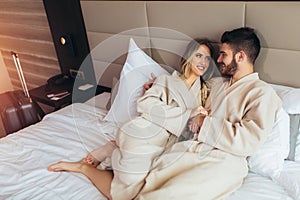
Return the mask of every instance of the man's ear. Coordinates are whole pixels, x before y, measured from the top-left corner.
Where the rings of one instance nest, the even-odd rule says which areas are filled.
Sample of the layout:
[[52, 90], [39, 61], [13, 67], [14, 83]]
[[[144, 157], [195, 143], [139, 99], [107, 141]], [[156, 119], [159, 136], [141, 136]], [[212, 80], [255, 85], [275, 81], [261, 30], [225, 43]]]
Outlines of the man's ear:
[[241, 62], [245, 60], [247, 57], [244, 51], [238, 51], [240, 52], [236, 53], [236, 60], [237, 62]]

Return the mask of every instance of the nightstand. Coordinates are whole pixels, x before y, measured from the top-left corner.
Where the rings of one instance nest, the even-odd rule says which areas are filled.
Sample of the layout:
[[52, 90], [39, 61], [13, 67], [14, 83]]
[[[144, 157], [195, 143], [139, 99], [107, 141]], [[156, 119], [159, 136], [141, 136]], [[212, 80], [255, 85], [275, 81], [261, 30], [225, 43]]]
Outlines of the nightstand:
[[[53, 85], [55, 84], [50, 85], [46, 84], [36, 88], [30, 90], [29, 92], [32, 99], [36, 102], [45, 104], [54, 108], [54, 112], [55, 111], [63, 107], [64, 106], [72, 103], [72, 93], [74, 81], [72, 80], [68, 81], [65, 81], [64, 84], [58, 85]], [[63, 92], [65, 92], [66, 91], [70, 93], [68, 96], [58, 100], [52, 100], [46, 96], [49, 94], [55, 94]]]
[[[64, 84], [58, 85], [54, 85], [54, 84], [50, 86], [46, 84], [39, 87], [33, 89], [29, 91], [30, 94], [32, 99], [36, 102], [45, 104], [51, 107], [53, 107], [54, 111], [58, 110], [65, 106], [75, 102], [83, 102], [96, 95], [105, 92], [110, 92], [110, 88], [102, 86], [97, 85], [97, 88], [91, 88], [84, 91], [76, 90], [76, 94], [72, 96], [74, 84], [74, 80], [70, 79], [72, 80], [65, 81]], [[50, 100], [52, 99], [46, 96], [49, 94], [55, 94], [63, 92], [67, 92], [66, 91], [70, 93], [69, 95], [61, 99], [57, 100]]]

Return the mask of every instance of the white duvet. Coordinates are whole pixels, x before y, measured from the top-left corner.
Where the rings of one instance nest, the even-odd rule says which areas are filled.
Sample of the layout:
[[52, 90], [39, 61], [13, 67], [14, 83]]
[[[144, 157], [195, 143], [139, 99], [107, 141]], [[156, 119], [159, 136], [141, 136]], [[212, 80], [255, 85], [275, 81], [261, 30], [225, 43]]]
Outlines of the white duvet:
[[104, 144], [112, 134], [114, 129], [110, 124], [101, 122], [102, 117], [107, 113], [86, 104], [74, 104], [44, 117], [42, 122], [10, 135], [0, 140], [0, 159], [1, 163], [0, 168], [0, 199], [64, 199], [105, 199], [85, 176], [79, 174], [63, 172], [56, 173], [47, 171], [47, 167], [51, 164], [61, 160], [68, 161], [75, 161], [79, 160], [87, 154], [87, 152], [100, 145]]
[[[105, 109], [96, 108], [93, 100], [86, 103], [76, 103], [53, 113], [46, 115], [44, 119], [39, 123], [28, 127], [4, 138], [0, 139], [0, 199], [18, 200], [23, 199], [49, 199], [76, 200], [82, 199], [97, 200], [105, 199], [101, 194], [85, 176], [76, 173], [62, 172], [55, 173], [47, 170], [48, 166], [61, 160], [66, 161], [77, 161], [84, 157], [88, 152], [114, 138], [116, 128], [112, 123], [103, 122], [103, 118], [107, 112]], [[227, 200], [286, 200], [297, 199], [299, 194], [300, 176], [300, 163], [290, 162], [286, 162], [283, 175], [280, 180], [273, 181], [268, 178], [252, 173], [247, 176], [242, 187], [231, 195]], [[105, 97], [100, 105], [106, 105], [109, 96], [104, 93]]]

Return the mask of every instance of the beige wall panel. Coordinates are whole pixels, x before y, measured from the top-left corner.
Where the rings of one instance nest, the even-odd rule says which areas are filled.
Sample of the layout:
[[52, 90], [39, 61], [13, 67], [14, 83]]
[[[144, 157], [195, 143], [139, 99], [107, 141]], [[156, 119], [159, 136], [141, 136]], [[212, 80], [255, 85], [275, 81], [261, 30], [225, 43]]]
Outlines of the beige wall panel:
[[[298, 58], [300, 57], [300, 23], [298, 22], [300, 18], [299, 2], [258, 2], [236, 1], [234, 2], [226, 1], [114, 1], [81, 1], [86, 27], [88, 31], [88, 37], [93, 55], [93, 59], [97, 66], [96, 72], [100, 72], [105, 87], [111, 85], [112, 76], [119, 76], [123, 64], [125, 60], [129, 37], [134, 35], [134, 37], [144, 35], [151, 38], [150, 44], [153, 49], [150, 52], [154, 59], [161, 64], [172, 66], [179, 70], [178, 64], [179, 58], [177, 51], [184, 51], [186, 45], [190, 38], [199, 37], [206, 37], [219, 42], [221, 35], [225, 30], [229, 30], [243, 26], [251, 26], [256, 28], [261, 39], [263, 48], [260, 56], [256, 64], [256, 69], [260, 74], [261, 78], [267, 82], [300, 87], [298, 79], [300, 62]], [[144, 48], [143, 41], [137, 41], [139, 47]], [[108, 69], [104, 63], [113, 63]], [[115, 42], [114, 44], [108, 42], [112, 37]], [[138, 31], [131, 31], [137, 27]], [[116, 33], [119, 38], [114, 38]], [[112, 65], [118, 64], [118, 68]], [[144, 27], [149, 25], [149, 29]], [[100, 44], [101, 48], [96, 48]], [[123, 38], [124, 34], [128, 36]]]
[[[149, 48], [150, 46], [150, 38], [148, 37], [144, 37], [133, 35], [121, 35], [123, 34], [112, 35], [100, 33], [96, 33], [94, 32], [88, 34], [88, 39], [92, 45], [93, 48], [89, 48], [91, 49], [92, 58], [97, 60], [102, 61], [113, 63], [122, 64], [126, 61], [127, 54], [129, 43], [130, 38], [132, 37], [140, 48], [145, 49]], [[145, 52], [147, 52], [150, 56], [150, 51], [146, 50]], [[106, 37], [109, 36], [111, 37]]]
[[[150, 27], [162, 27], [181, 32], [193, 38], [198, 37], [207, 37], [214, 40], [219, 40], [221, 35], [225, 30], [229, 30], [233, 28], [239, 27], [244, 25], [244, 2], [210, 2], [192, 1], [188, 2], [181, 1], [179, 2], [175, 1], [163, 2], [149, 1], [147, 5], [148, 18]], [[166, 37], [165, 35], [157, 36], [161, 34], [150, 32], [151, 36]], [[177, 36], [168, 35], [167, 38], [179, 38]]]
[[[114, 34], [126, 31], [137, 28], [144, 27], [148, 26], [147, 22], [147, 18], [145, 6], [145, 1], [85, 1], [81, 1], [81, 5], [87, 31], [99, 32], [106, 33], [114, 33]], [[137, 32], [137, 35], [148, 35], [147, 29], [144, 29]]]
[[264, 47], [295, 50], [300, 50], [300, 2], [248, 2], [246, 8], [246, 20], [245, 25], [253, 27], [257, 29], [260, 35], [262, 40], [262, 44]]
[[160, 38], [151, 38], [151, 40], [153, 55], [154, 60], [161, 64], [166, 65], [170, 67], [172, 67], [178, 70], [180, 70], [180, 58], [183, 54], [189, 41], [185, 40], [176, 40]]
[[255, 71], [259, 72], [261, 78], [266, 81], [270, 83], [280, 84], [289, 86], [300, 87], [300, 77], [299, 79], [300, 71], [300, 51], [293, 51], [273, 49], [269, 49], [263, 48], [261, 54], [258, 59], [255, 65]]
[[[122, 64], [124, 63], [126, 59], [126, 55], [123, 53], [126, 53], [128, 48], [128, 40], [129, 40], [128, 36], [125, 36], [112, 34], [93, 32], [88, 32], [88, 39], [89, 41], [92, 58], [96, 60], [108, 62], [112, 62]], [[113, 48], [110, 47], [115, 47]]]
[[121, 77], [119, 76], [122, 69], [123, 65], [111, 63], [103, 62], [95, 60], [93, 62], [96, 79], [97, 80], [99, 85], [102, 85], [108, 87], [112, 87], [112, 83], [113, 77], [117, 78], [118, 79]]
[[178, 70], [176, 71], [181, 71], [180, 63], [180, 59], [181, 57], [179, 55], [172, 53], [168, 51], [160, 50], [153, 50], [153, 56], [154, 60], [162, 66], [167, 70], [170, 72], [174, 71], [170, 69], [173, 69], [171, 68]]
[[97, 45], [103, 41], [104, 41], [110, 37], [114, 36], [114, 34], [112, 34], [97, 32], [87, 31], [87, 35], [90, 49], [92, 51], [96, 46], [97, 48]]

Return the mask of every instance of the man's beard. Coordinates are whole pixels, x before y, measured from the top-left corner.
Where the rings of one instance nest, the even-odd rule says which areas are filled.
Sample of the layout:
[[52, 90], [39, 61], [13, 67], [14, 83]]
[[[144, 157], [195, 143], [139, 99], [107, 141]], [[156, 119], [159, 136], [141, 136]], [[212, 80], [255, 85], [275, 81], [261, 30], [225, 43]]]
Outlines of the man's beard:
[[218, 64], [220, 65], [219, 66], [221, 74], [224, 77], [229, 77], [229, 78], [233, 76], [236, 73], [237, 69], [237, 64], [235, 60], [234, 61], [234, 58], [230, 64], [226, 66], [223, 62]]

